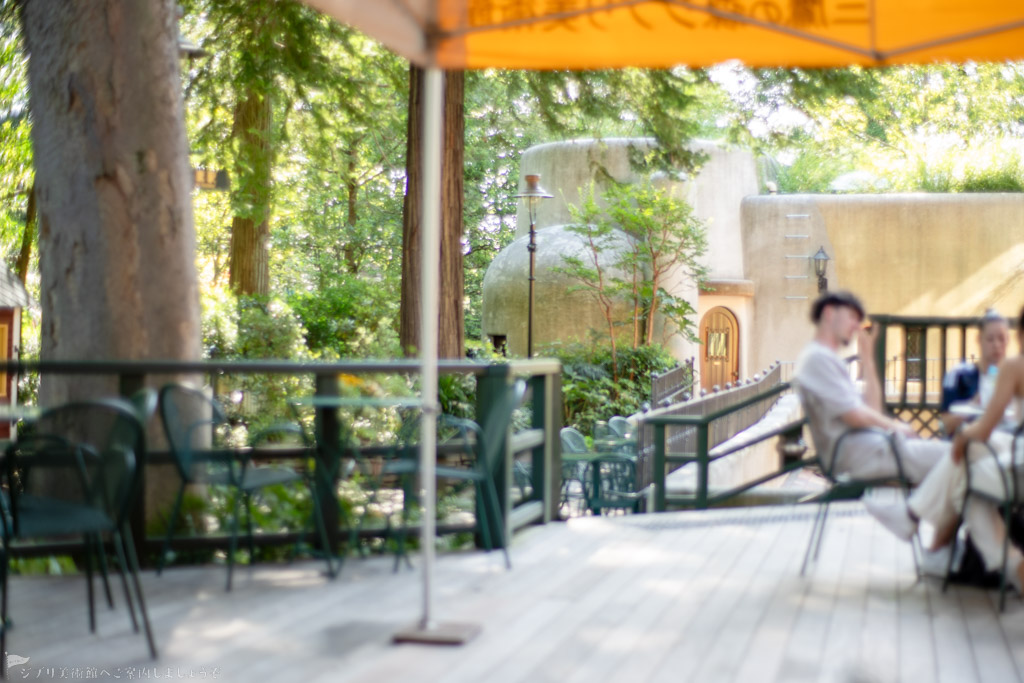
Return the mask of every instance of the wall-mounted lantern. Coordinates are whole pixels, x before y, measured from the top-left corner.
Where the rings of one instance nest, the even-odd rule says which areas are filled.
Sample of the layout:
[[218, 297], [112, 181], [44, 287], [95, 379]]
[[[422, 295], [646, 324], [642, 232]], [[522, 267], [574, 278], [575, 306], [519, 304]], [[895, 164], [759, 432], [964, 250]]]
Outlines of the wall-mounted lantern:
[[819, 248], [818, 252], [811, 257], [814, 263], [814, 267], [815, 273], [818, 279], [818, 292], [821, 293], [827, 290], [828, 286], [828, 282], [826, 277], [828, 265], [830, 258], [822, 246]]

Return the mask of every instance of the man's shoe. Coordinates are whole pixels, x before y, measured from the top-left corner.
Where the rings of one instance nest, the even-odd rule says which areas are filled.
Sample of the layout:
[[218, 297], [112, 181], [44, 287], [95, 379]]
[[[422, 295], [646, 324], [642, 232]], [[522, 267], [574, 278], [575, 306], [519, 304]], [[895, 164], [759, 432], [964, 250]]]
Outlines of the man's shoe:
[[899, 539], [909, 542], [917, 531], [917, 523], [911, 516], [905, 503], [881, 503], [869, 498], [864, 498], [864, 506], [871, 515]]

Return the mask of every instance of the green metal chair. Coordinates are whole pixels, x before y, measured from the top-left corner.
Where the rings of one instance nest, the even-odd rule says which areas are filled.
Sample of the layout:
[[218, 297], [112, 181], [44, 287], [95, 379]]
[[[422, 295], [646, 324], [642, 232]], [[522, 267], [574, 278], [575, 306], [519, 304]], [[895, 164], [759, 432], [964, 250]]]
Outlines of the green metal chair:
[[637, 440], [634, 434], [634, 427], [626, 418], [619, 416], [614, 416], [606, 422], [596, 422], [594, 429], [594, 449], [599, 452], [615, 453], [626, 456], [636, 457], [637, 447]]
[[[496, 395], [490, 409], [488, 422], [483, 426], [472, 420], [443, 415], [438, 418], [439, 434], [449, 433], [444, 442], [448, 449], [463, 449], [470, 466], [466, 467], [443, 465], [436, 466], [436, 479], [473, 483], [476, 495], [477, 527], [484, 548], [490, 552], [499, 541], [507, 568], [511, 568], [504, 510], [495, 482], [495, 474], [503, 465], [502, 458], [512, 424], [513, 413], [522, 402], [526, 391], [526, 383], [518, 379]], [[418, 450], [412, 442], [400, 450], [405, 456], [393, 464], [391, 472], [397, 472], [404, 467], [403, 475], [408, 476], [419, 473]], [[492, 529], [497, 529], [499, 537], [495, 539], [492, 535]], [[407, 521], [403, 508], [403, 524]], [[400, 554], [405, 550], [400, 545]]]
[[587, 467], [586, 506], [593, 514], [598, 515], [608, 510], [618, 510], [638, 512], [643, 496], [637, 489], [636, 461], [633, 457], [610, 453], [600, 455], [590, 460]]
[[[1000, 466], [998, 470], [1001, 476], [1002, 494], [997, 496], [988, 491], [973, 487], [971, 479], [971, 467], [965, 465], [966, 481], [964, 500], [953, 537], [949, 561], [942, 588], [944, 593], [950, 583], [959, 535], [958, 532], [964, 521], [964, 512], [973, 498], [989, 502], [997, 507], [1003, 515], [1005, 532], [1000, 573], [999, 598], [999, 610], [1004, 611], [1007, 583], [1007, 564], [1012, 516], [1024, 503], [1022, 474], [1016, 466], [1016, 456], [1021, 445], [1021, 437], [1024, 432], [1024, 421], [1015, 429], [1012, 442], [1008, 470]], [[983, 443], [989, 457], [998, 460], [998, 455], [989, 443]]]
[[[336, 573], [315, 486], [304, 474], [280, 465], [256, 466], [251, 463], [251, 450], [234, 448], [220, 444], [219, 432], [229, 424], [220, 404], [200, 389], [180, 384], [168, 384], [161, 389], [159, 399], [160, 415], [181, 482], [167, 524], [167, 532], [158, 561], [157, 574], [161, 573], [166, 562], [186, 487], [192, 484], [220, 485], [230, 488], [234, 493], [227, 564], [228, 568], [226, 590], [231, 590], [235, 555], [237, 548], [240, 502], [244, 503], [250, 562], [255, 556], [252, 504], [252, 497], [272, 486], [302, 483], [308, 486], [311, 493], [314, 521], [326, 557], [328, 577], [334, 577]], [[312, 457], [316, 449], [308, 445]], [[301, 429], [294, 427], [295, 434], [301, 434]], [[288, 428], [279, 426], [275, 431]], [[263, 436], [253, 438], [258, 442]]]
[[620, 439], [628, 439], [633, 438], [635, 429], [628, 419], [624, 417], [616, 415], [608, 419], [608, 428]]
[[[122, 574], [128, 610], [134, 631], [140, 631], [135, 611], [138, 607], [152, 658], [158, 655], [146, 610], [135, 549], [127, 519], [140, 491], [145, 450], [145, 436], [140, 411], [150, 401], [143, 395], [136, 404], [116, 399], [76, 402], [49, 409], [33, 422], [33, 433], [20, 439], [7, 448], [2, 474], [4, 495], [0, 500], [4, 546], [0, 580], [2, 591], [0, 602], [0, 653], [6, 652], [8, 613], [10, 547], [19, 542], [79, 535], [85, 540], [88, 607], [91, 632], [96, 629], [93, 584], [93, 555], [101, 546], [98, 539], [108, 535]], [[127, 572], [132, 575], [132, 585], [127, 581]], [[1, 673], [7, 663], [0, 662]]]
[[[910, 484], [905, 474], [900, 454], [893, 434], [877, 429], [851, 429], [841, 434], [834, 445], [832, 455], [826, 462], [819, 452], [816, 456], [816, 462], [822, 474], [830, 485], [824, 493], [814, 496], [811, 500], [819, 503], [817, 512], [800, 572], [802, 577], [805, 573], [810, 558], [817, 560], [822, 542], [830, 504], [835, 501], [860, 499], [868, 488], [899, 486], [902, 490], [905, 497], [909, 496]], [[834, 472], [834, 465], [840, 452], [843, 441], [852, 435], [865, 432], [874, 433], [887, 441], [896, 465], [896, 475], [876, 478], [855, 478], [843, 473]], [[917, 549], [912, 543], [915, 568], [918, 566]]]
[[[587, 464], [578, 457], [572, 456], [592, 456], [592, 452], [588, 449], [584, 435], [573, 427], [565, 427], [560, 430], [560, 439], [563, 458], [561, 470], [562, 480], [560, 507], [568, 507], [574, 495], [574, 483], [579, 487], [578, 499], [585, 499], [585, 484]], [[570, 458], [564, 458], [567, 453]]]

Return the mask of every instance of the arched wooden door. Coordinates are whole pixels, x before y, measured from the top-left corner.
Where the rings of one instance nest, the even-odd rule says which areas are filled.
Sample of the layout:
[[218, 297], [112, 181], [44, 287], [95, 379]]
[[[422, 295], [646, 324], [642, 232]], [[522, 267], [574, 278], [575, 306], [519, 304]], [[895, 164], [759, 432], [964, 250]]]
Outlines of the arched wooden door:
[[733, 312], [724, 307], [715, 307], [707, 312], [703, 317], [700, 324], [700, 335], [702, 346], [700, 369], [701, 387], [710, 391], [714, 385], [724, 388], [726, 383], [735, 382], [738, 378], [739, 343], [738, 324]]

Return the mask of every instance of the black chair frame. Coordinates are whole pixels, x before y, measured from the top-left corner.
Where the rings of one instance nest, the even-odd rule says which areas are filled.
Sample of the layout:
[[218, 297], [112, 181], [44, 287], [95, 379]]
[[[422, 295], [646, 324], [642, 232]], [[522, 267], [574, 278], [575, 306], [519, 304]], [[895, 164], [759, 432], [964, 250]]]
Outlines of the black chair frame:
[[[1004, 611], [1007, 585], [1007, 564], [1010, 539], [1011, 518], [1014, 512], [1022, 503], [1019, 493], [1020, 489], [1016, 463], [1016, 455], [1021, 436], [1024, 432], [1024, 422], [1015, 429], [1011, 445], [1008, 471], [1001, 466], [996, 467], [1002, 482], [1003, 496], [997, 497], [988, 492], [972, 488], [971, 482], [972, 470], [969, 458], [965, 457], [962, 463], [965, 469], [966, 485], [963, 503], [952, 538], [952, 546], [942, 589], [944, 593], [947, 589], [952, 575], [958, 540], [958, 533], [964, 521], [965, 512], [973, 497], [985, 501], [997, 507], [1003, 515], [1004, 531], [1002, 558], [1000, 570], [999, 603], [1000, 612]], [[992, 457], [998, 464], [998, 454], [988, 442], [983, 442], [986, 453], [985, 457]]]
[[[811, 499], [819, 504], [800, 572], [804, 576], [810, 559], [817, 561], [823, 537], [830, 505], [833, 501], [858, 499], [870, 488], [896, 485], [902, 489], [905, 498], [909, 496], [910, 484], [905, 472], [895, 434], [872, 428], [860, 429], [846, 430], [835, 442], [829, 461], [825, 462], [820, 453], [816, 456], [821, 473], [830, 484], [827, 491]], [[887, 440], [896, 465], [896, 474], [892, 476], [859, 479], [835, 472], [834, 468], [840, 454], [843, 441], [851, 435], [865, 433], [874, 433]], [[916, 571], [919, 575], [917, 551], [916, 545], [912, 543], [912, 548]]]

